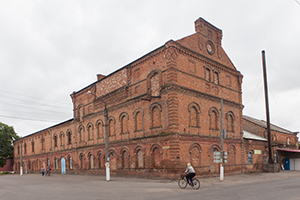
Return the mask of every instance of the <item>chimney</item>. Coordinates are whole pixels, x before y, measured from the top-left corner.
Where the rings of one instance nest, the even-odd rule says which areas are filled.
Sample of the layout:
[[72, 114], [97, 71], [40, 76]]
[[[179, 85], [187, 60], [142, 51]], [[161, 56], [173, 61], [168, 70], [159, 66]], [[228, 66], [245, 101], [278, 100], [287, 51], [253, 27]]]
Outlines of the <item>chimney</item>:
[[106, 76], [101, 74], [97, 74], [97, 79], [98, 81], [106, 77]]

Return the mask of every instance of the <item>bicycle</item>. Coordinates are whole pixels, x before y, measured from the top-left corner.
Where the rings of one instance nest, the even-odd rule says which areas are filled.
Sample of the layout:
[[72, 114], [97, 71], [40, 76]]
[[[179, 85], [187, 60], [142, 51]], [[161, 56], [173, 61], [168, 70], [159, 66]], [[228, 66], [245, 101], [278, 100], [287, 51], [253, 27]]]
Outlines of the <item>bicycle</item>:
[[189, 183], [187, 182], [186, 177], [184, 174], [181, 174], [181, 179], [178, 180], [178, 185], [181, 189], [185, 189], [187, 186], [189, 184], [193, 189], [198, 190], [200, 187], [200, 182], [197, 178], [193, 178], [191, 179], [191, 183]]

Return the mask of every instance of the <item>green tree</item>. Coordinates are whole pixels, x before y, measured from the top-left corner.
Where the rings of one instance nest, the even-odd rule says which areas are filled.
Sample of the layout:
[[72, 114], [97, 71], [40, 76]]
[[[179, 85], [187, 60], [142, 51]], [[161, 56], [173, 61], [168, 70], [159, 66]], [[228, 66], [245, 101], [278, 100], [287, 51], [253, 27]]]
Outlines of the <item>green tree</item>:
[[13, 154], [14, 149], [13, 148], [13, 141], [19, 138], [12, 127], [7, 125], [0, 122], [0, 167], [3, 167], [6, 163], [6, 159], [10, 157], [13, 157], [14, 153]]

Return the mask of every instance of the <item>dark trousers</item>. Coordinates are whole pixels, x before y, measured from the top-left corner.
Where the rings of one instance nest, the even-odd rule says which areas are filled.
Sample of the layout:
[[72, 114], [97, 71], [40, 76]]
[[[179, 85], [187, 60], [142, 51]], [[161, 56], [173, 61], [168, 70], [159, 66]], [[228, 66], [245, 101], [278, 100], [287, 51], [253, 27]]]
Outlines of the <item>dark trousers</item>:
[[186, 175], [187, 182], [189, 183], [192, 178], [195, 177], [196, 174], [194, 173], [190, 173]]

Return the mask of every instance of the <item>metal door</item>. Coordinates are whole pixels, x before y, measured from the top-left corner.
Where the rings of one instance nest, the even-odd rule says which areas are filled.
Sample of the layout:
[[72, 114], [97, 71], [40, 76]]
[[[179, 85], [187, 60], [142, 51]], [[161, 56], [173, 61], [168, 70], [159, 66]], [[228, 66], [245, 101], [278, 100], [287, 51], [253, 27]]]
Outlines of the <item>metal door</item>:
[[66, 169], [65, 158], [61, 158], [61, 174], [66, 174]]
[[284, 160], [284, 166], [285, 170], [290, 170], [290, 159], [286, 158]]

